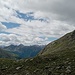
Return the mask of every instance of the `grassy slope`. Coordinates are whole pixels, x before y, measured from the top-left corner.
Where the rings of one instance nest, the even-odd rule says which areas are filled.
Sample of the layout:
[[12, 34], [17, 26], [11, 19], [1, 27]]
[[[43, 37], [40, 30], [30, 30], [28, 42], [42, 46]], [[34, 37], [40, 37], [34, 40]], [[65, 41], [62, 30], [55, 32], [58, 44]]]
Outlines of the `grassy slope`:
[[6, 58], [15, 59], [19, 57], [13, 53], [12, 53], [8, 51], [6, 51], [0, 48], [0, 58]]
[[0, 75], [75, 75], [75, 40], [73, 34], [74, 33], [70, 33], [65, 36], [46, 46], [46, 48], [41, 52], [40, 52], [39, 56], [38, 56], [34, 58], [27, 59], [17, 60], [19, 61], [14, 60], [4, 59], [0, 59]]

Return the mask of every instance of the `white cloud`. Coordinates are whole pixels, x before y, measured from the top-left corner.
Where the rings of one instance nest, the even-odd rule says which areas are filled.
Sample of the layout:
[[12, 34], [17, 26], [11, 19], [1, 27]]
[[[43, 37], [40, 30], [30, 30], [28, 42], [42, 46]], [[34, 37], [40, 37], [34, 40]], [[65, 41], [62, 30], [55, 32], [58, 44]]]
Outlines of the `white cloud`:
[[6, 26], [2, 25], [2, 23], [0, 23], [0, 32], [3, 31], [5, 31], [7, 29]]
[[[47, 38], [53, 37], [57, 38], [61, 36], [66, 33], [73, 30], [75, 27], [73, 26], [67, 25], [69, 24], [64, 23], [60, 24], [62, 23], [59, 21], [54, 20], [53, 22], [53, 20], [49, 23], [44, 23], [43, 21], [43, 23], [39, 21], [25, 22], [25, 24], [21, 25], [19, 26], [21, 27], [13, 28], [6, 30], [6, 32], [8, 32], [9, 34], [9, 32], [16, 35], [16, 37], [11, 36], [13, 37], [12, 38], [14, 41], [13, 40], [14, 43], [18, 41], [16, 40], [15, 42], [14, 38], [15, 40], [16, 38], [20, 41], [17, 43], [20, 43], [25, 45], [29, 45], [33, 44], [31, 45], [38, 44], [46, 44], [50, 42], [51, 41]], [[45, 38], [42, 38], [43, 37]]]
[[17, 10], [24, 13], [27, 11], [35, 11], [36, 12], [35, 16], [38, 16], [43, 15], [48, 16], [52, 18], [54, 17], [54, 19], [59, 19], [65, 21], [67, 21], [70, 22], [68, 21], [72, 22], [70, 21], [74, 22], [75, 16], [74, 17], [75, 10], [74, 12], [75, 7], [74, 9], [75, 5], [75, 3], [74, 5], [75, 1], [73, 0], [69, 0], [71, 1], [65, 0], [45, 0], [47, 1], [43, 0], [34, 0], [36, 1], [32, 0], [21, 0], [23, 1], [19, 0], [14, 1], [16, 0], [1, 0], [0, 3], [0, 13], [2, 18], [2, 16], [7, 19], [8, 19], [8, 22], [11, 18], [12, 16], [14, 20], [15, 16], [14, 18], [13, 15], [16, 15], [15, 10]]
[[[20, 25], [20, 27], [7, 29], [6, 26], [5, 26], [0, 23], [0, 33], [1, 31], [5, 31], [12, 34], [0, 34], [0, 38], [2, 38], [0, 42], [0, 44], [4, 45], [7, 44], [7, 45], [12, 44], [19, 44], [21, 43], [25, 45], [36, 44], [45, 44], [50, 42], [48, 38], [53, 37], [57, 38], [65, 34], [66, 33], [75, 29], [75, 18], [74, 13], [75, 15], [75, 9], [74, 11], [75, 7], [75, 1], [73, 0], [67, 1], [69, 0], [0, 0], [0, 22], [10, 22], [19, 23]], [[30, 12], [34, 12], [33, 16], [36, 18], [42, 17], [46, 17], [50, 19], [49, 22], [49, 23], [42, 22], [38, 21], [35, 21], [27, 22], [22, 19], [17, 17], [17, 15], [16, 11], [18, 11], [22, 13]], [[45, 38], [40, 38], [43, 37]]]
[[0, 45], [4, 45], [7, 46], [11, 44], [18, 45], [22, 42], [21, 41], [20, 38], [22, 38], [14, 34], [0, 34]]

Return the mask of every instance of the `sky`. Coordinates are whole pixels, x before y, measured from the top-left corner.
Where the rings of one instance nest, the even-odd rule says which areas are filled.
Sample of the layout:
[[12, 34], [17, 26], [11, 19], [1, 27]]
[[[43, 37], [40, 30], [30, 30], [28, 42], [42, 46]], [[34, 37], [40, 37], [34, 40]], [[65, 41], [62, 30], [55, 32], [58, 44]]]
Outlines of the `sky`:
[[75, 28], [75, 0], [0, 0], [0, 46], [7, 46], [12, 44], [15, 45], [23, 44], [24, 45], [44, 45], [50, 43], [50, 42], [55, 40], [61, 37], [67, 33], [73, 31]]

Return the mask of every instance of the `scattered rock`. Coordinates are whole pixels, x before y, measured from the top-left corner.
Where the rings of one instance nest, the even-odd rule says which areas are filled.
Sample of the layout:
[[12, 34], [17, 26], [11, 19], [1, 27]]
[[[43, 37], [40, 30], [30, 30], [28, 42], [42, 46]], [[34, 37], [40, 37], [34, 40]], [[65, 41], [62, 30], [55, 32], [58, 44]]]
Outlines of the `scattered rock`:
[[32, 59], [29, 60], [32, 61], [33, 61], [33, 57]]
[[61, 67], [59, 66], [57, 67], [55, 68], [57, 69], [61, 69]]
[[66, 59], [69, 60], [69, 58]]
[[22, 69], [21, 68], [21, 67], [17, 67], [16, 70]]
[[29, 60], [27, 59], [24, 61], [27, 62]]
[[38, 71], [39, 71], [39, 69], [35, 69], [37, 70], [34, 70], [34, 73]]
[[67, 68], [66, 73], [71, 73], [71, 71], [72, 70], [68, 69]]
[[71, 73], [71, 67], [69, 65], [66, 69], [66, 73]]
[[71, 66], [69, 66], [65, 69], [71, 69]]
[[71, 63], [72, 62], [67, 63], [70, 65]]
[[66, 61], [64, 63], [66, 64], [70, 61]]
[[26, 75], [31, 75], [28, 73], [26, 73]]

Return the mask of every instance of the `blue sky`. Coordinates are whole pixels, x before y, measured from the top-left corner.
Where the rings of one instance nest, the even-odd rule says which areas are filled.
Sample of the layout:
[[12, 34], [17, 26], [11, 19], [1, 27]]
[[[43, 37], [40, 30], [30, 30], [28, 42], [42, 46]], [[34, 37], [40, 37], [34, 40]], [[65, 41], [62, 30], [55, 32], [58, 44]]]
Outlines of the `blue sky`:
[[19, 27], [20, 25], [20, 24], [9, 22], [10, 23], [6, 22], [0, 22], [8, 28], [8, 29], [11, 28]]
[[18, 17], [25, 20], [26, 21], [30, 21], [37, 20], [43, 22], [48, 22], [49, 18], [47, 17], [36, 17], [35, 19], [34, 12], [32, 12], [20, 13], [19, 11], [15, 11], [17, 12], [17, 17]]
[[[70, 1], [66, 0], [46, 0], [48, 1], [44, 0], [0, 0], [0, 45], [2, 45], [3, 47], [3, 45], [7, 46], [12, 44], [17, 45], [21, 44], [28, 45], [44, 45], [49, 43], [57, 39], [58, 38], [59, 38], [65, 34], [74, 30], [75, 28], [75, 3], [74, 5], [75, 1], [73, 0]], [[67, 2], [67, 6], [66, 4]]]

